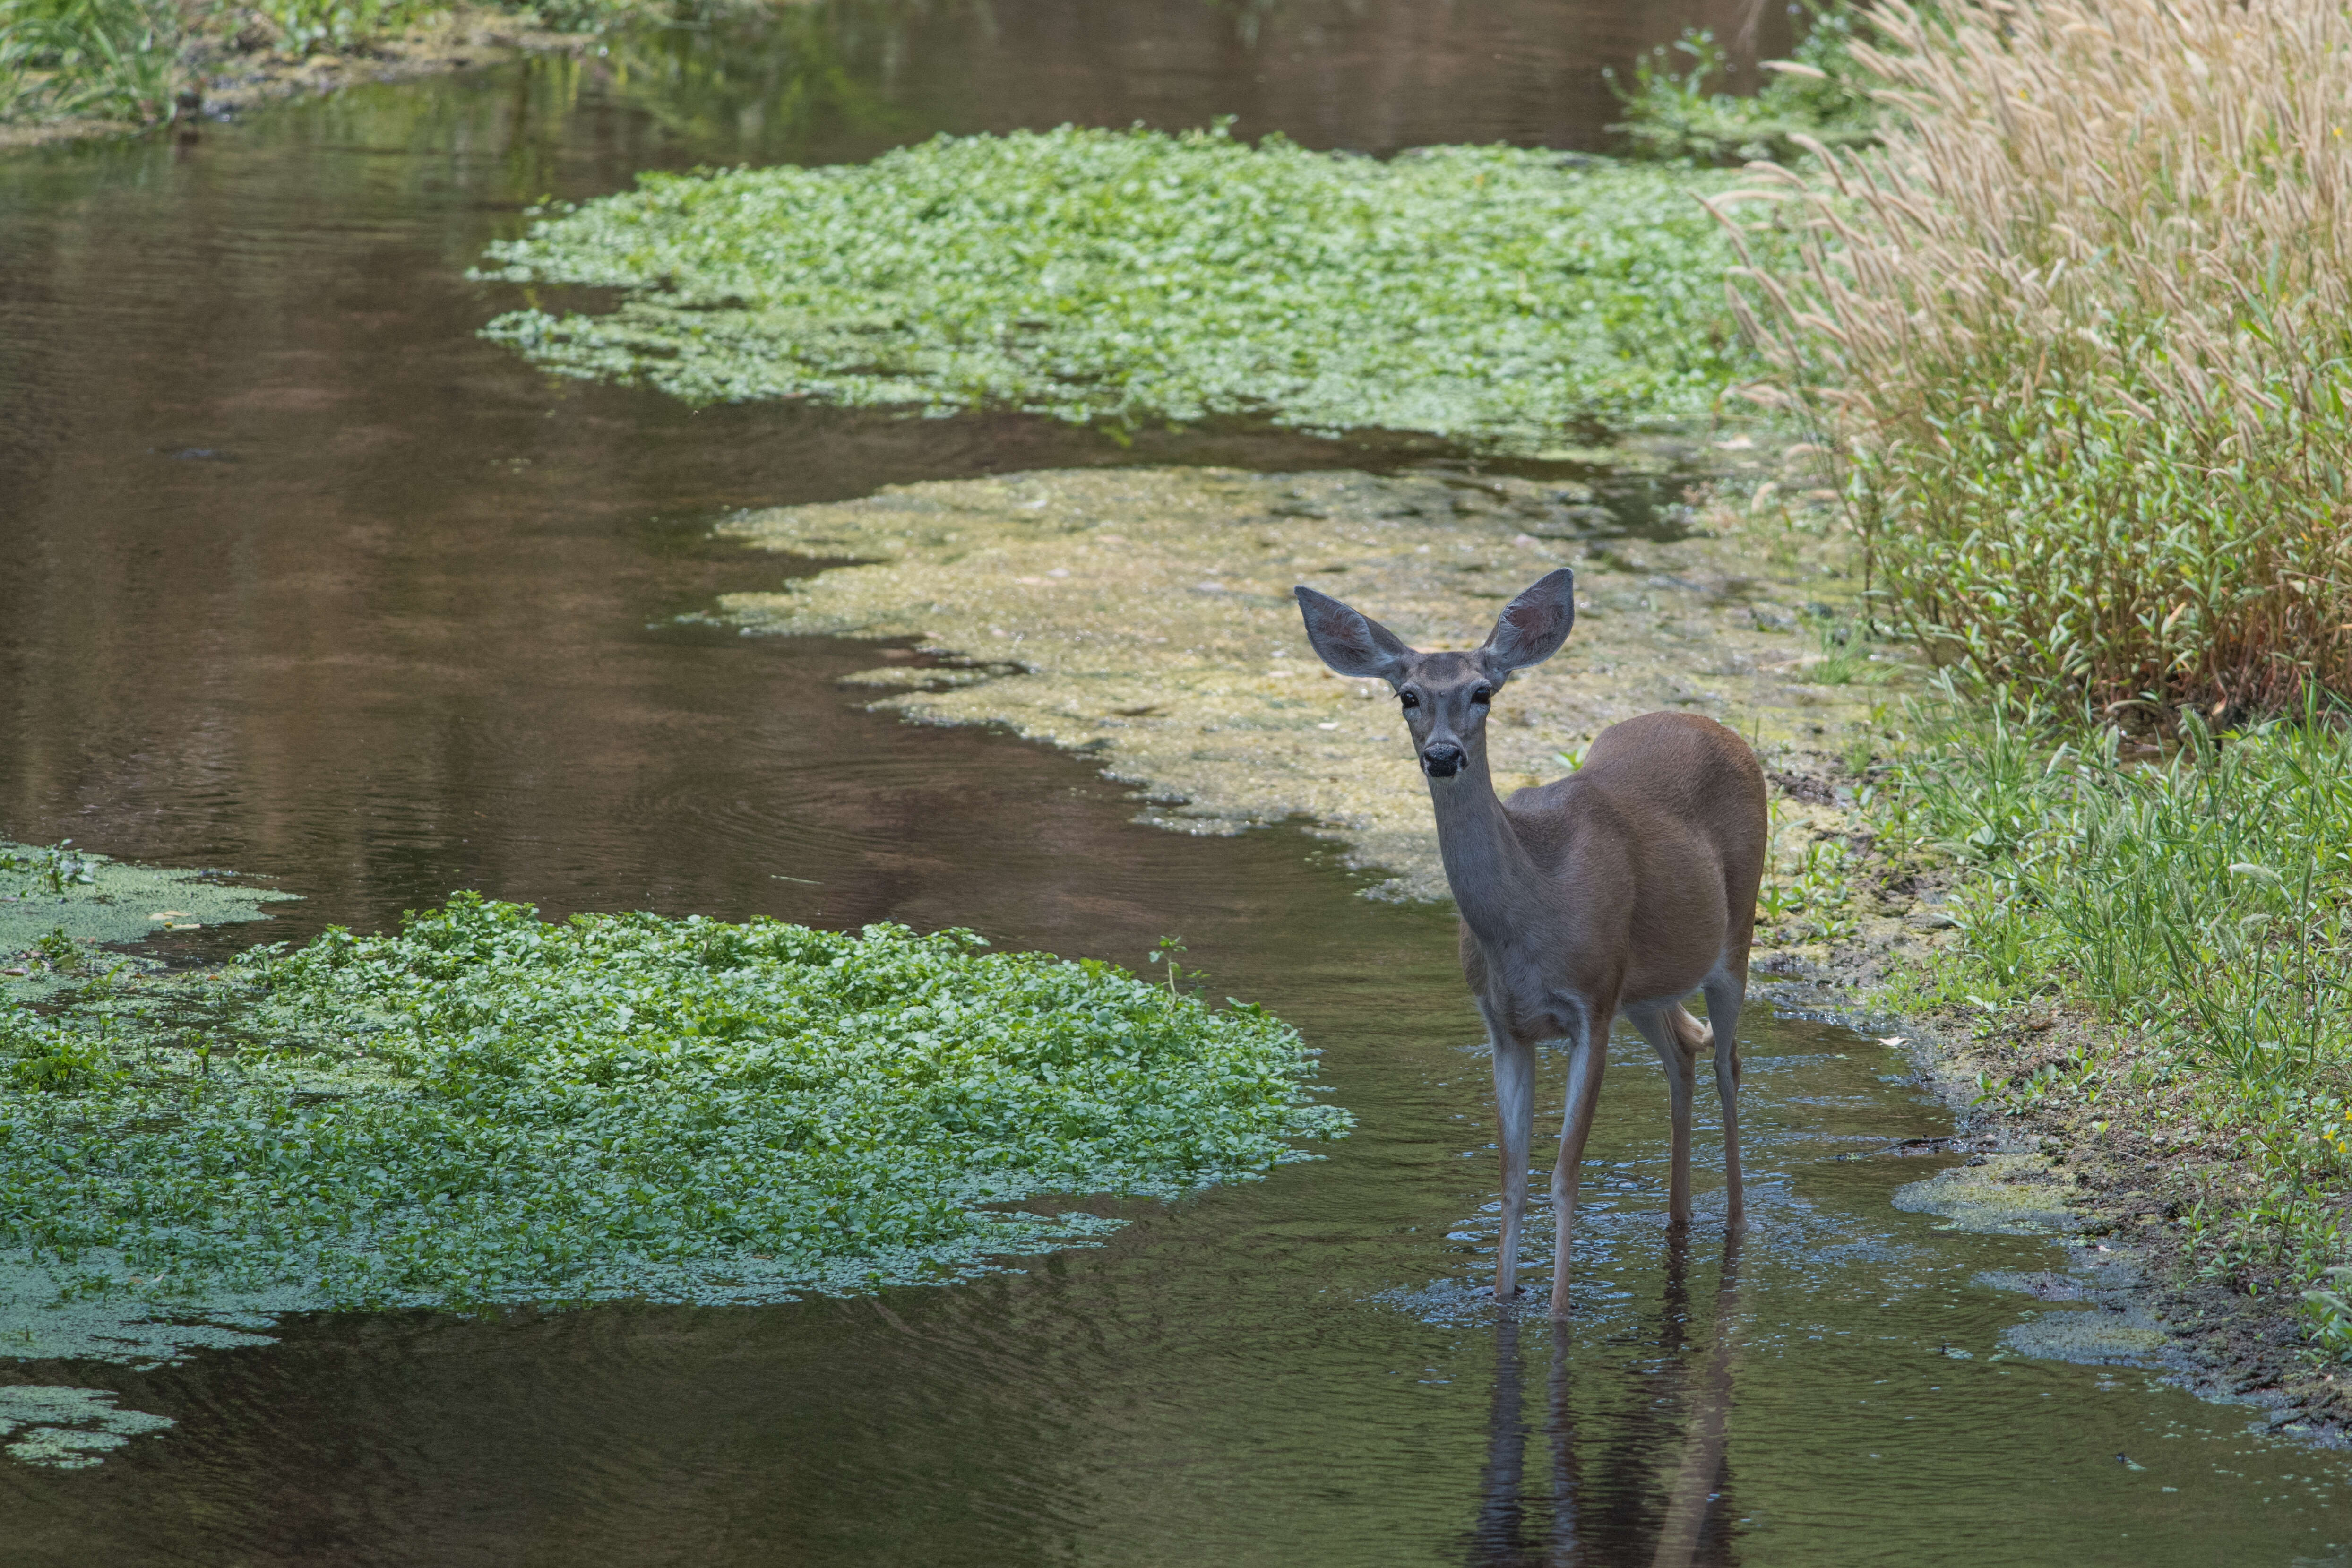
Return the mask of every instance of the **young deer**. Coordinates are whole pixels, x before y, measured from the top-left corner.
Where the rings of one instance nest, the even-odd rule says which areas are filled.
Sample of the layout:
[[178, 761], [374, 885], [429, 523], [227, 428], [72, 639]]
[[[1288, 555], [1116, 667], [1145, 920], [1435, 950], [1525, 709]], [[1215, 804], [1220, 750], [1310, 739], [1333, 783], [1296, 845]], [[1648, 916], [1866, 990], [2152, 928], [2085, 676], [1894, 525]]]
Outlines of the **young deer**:
[[[1659, 711], [1611, 726], [1593, 741], [1578, 773], [1500, 801], [1491, 786], [1484, 735], [1491, 697], [1515, 671], [1540, 663], [1562, 647], [1573, 623], [1572, 573], [1551, 572], [1507, 605], [1484, 645], [1471, 652], [1418, 652], [1352, 607], [1303, 585], [1295, 590], [1314, 649], [1339, 675], [1386, 679], [1399, 697], [1433, 799], [1443, 860], [1461, 917], [1461, 963], [1491, 1039], [1500, 1131], [1504, 1207], [1496, 1300], [1515, 1295], [1518, 1241], [1527, 1197], [1536, 1044], [1561, 1039], [1570, 1049], [1567, 1108], [1552, 1188], [1558, 1233], [1551, 1315], [1566, 1315], [1571, 1234], [1580, 1163], [1597, 1103], [1612, 1017], [1622, 1011], [1655, 1049], [1668, 1074], [1672, 1111], [1670, 1220], [1688, 1224], [1690, 1117], [1696, 1055], [1710, 1045], [1724, 1120], [1728, 1221], [1737, 1226], [1743, 1211], [1736, 1119], [1739, 1067], [1735, 1040], [1769, 828], [1762, 772], [1751, 751], [1732, 731], [1699, 715]], [[1680, 1005], [1694, 989], [1705, 991], [1709, 1022], [1703, 1026]]]

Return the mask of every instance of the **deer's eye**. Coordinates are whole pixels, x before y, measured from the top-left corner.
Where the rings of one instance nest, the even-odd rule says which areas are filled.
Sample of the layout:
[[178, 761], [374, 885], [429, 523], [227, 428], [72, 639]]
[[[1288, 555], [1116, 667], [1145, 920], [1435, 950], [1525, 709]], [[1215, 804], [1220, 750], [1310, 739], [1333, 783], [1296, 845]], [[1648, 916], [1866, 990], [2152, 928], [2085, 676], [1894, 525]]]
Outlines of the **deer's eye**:
[[1482, 687], [1474, 690], [1470, 697], [1473, 703], [1483, 706], [1490, 704], [1492, 692], [1488, 688]]
[[1401, 707], [1405, 710], [1412, 710], [1420, 706], [1420, 700], [1416, 693], [1408, 690], [1399, 693]]

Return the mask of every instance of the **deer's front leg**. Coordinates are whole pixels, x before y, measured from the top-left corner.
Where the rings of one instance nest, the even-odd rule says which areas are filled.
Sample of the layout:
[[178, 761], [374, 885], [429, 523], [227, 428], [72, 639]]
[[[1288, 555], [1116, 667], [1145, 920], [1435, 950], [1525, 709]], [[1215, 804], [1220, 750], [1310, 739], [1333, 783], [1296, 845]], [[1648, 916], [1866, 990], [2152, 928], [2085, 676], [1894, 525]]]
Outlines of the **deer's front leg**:
[[1496, 1289], [1497, 1302], [1509, 1301], [1515, 1295], [1519, 1237], [1528, 1194], [1529, 1146], [1531, 1142], [1535, 1058], [1532, 1046], [1490, 1027], [1499, 1132], [1502, 1186], [1502, 1226]]
[[1581, 1159], [1596, 1109], [1606, 1057], [1610, 1014], [1596, 1008], [1585, 1014], [1572, 1045], [1567, 1100], [1559, 1153], [1553, 1175], [1552, 1190], [1556, 1221], [1555, 1275], [1549, 1310], [1553, 1319], [1566, 1318], [1571, 1269], [1571, 1238]]

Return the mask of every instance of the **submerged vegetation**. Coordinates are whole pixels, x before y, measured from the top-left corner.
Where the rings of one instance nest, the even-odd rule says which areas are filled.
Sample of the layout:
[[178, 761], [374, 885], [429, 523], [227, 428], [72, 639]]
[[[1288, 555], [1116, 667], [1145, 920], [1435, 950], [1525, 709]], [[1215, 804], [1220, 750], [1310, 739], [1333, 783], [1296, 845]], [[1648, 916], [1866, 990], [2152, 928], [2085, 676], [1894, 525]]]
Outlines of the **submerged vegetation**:
[[[1575, 634], [1559, 658], [1514, 678], [1489, 736], [1498, 786], [1535, 784], [1611, 721], [1669, 705], [1733, 722], [1777, 765], [1812, 772], [1805, 758], [1868, 729], [1874, 688], [1856, 674], [1895, 667], [1813, 657], [1796, 606], [1851, 602], [1853, 583], [1821, 547], [1825, 508], [1800, 500], [1785, 536], [1633, 541], [1588, 488], [1570, 482], [1340, 472], [1276, 476], [1195, 468], [1043, 472], [887, 488], [870, 498], [751, 512], [725, 529], [762, 547], [845, 563], [794, 579], [782, 593], [729, 595], [724, 615], [752, 631], [915, 639], [953, 659], [946, 668], [883, 654], [850, 681], [924, 721], [996, 724], [1079, 752], [1160, 804], [1145, 819], [1189, 832], [1221, 832], [1304, 816], [1348, 844], [1350, 861], [1386, 873], [1376, 896], [1442, 900], [1447, 885], [1429, 832], [1427, 794], [1386, 688], [1331, 675], [1302, 643], [1291, 586], [1304, 579], [1379, 605], [1385, 624], [1422, 647], [1475, 647], [1507, 595], [1563, 563], [1576, 569], [1580, 601]], [[1791, 919], [1819, 917], [1822, 900], [1791, 893]], [[1714, 510], [1708, 525], [1736, 534], [1728, 511]]]
[[1245, 1004], [1218, 1009], [1100, 962], [990, 952], [971, 934], [874, 926], [858, 934], [635, 914], [541, 922], [530, 909], [466, 895], [373, 939], [333, 930], [297, 952], [257, 948], [220, 977], [157, 989], [98, 985], [56, 1016], [8, 1005], [0, 1029], [0, 1242], [52, 1264], [76, 1288], [172, 1300], [284, 1287], [313, 1305], [449, 1304], [593, 1300], [747, 1300], [968, 1274], [992, 1257], [1066, 1244], [1115, 1224], [1082, 1211], [1051, 1217], [1005, 1207], [1045, 1194], [1176, 1194], [1301, 1157], [1293, 1140], [1339, 1135], [1346, 1113], [1307, 1100], [1311, 1055], [1289, 1027]]
[[1540, 451], [1588, 426], [1632, 426], [1704, 416], [1749, 361], [1721, 289], [1731, 250], [1693, 196], [1729, 189], [1730, 175], [1625, 165], [1505, 147], [1424, 149], [1387, 161], [1308, 152], [1275, 135], [1254, 146], [1216, 129], [1181, 134], [1065, 129], [933, 140], [857, 165], [641, 175], [637, 189], [540, 218], [522, 238], [491, 247], [486, 276], [518, 283], [619, 289], [624, 301], [605, 314], [511, 310], [486, 329], [558, 373], [643, 380], [693, 402], [795, 397], [929, 410], [1003, 406], [1120, 428], [1243, 415], [1321, 433], [1369, 427], [1433, 433], [1472, 447]]

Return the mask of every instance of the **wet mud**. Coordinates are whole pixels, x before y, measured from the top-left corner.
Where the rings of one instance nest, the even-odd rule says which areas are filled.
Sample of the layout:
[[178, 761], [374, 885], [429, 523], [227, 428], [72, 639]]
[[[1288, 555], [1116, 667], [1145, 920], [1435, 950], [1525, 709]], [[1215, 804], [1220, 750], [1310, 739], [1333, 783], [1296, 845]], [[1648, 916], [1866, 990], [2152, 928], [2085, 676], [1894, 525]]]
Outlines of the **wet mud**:
[[1996, 1031], [1957, 1013], [1888, 1011], [1891, 981], [1958, 935], [1942, 915], [1940, 885], [1894, 896], [1914, 910], [1906, 920], [1864, 915], [1860, 934], [1847, 942], [1768, 953], [1757, 990], [1784, 1010], [1863, 1027], [1907, 1058], [1913, 1078], [1948, 1107], [1958, 1129], [1937, 1147], [1966, 1156], [1965, 1163], [1895, 1190], [1890, 1200], [1897, 1209], [1937, 1216], [1940, 1229], [1986, 1236], [2043, 1236], [2065, 1245], [2067, 1266], [2053, 1272], [1986, 1275], [1985, 1283], [2063, 1305], [2028, 1318], [2006, 1336], [2007, 1348], [2021, 1355], [2147, 1369], [2209, 1401], [2250, 1408], [2254, 1427], [2325, 1448], [2352, 1447], [2352, 1385], [2311, 1346], [2301, 1324], [2298, 1292], [2262, 1268], [2215, 1269], [2196, 1255], [2193, 1227], [2183, 1223], [2202, 1195], [2240, 1178], [2242, 1166], [2226, 1131], [2204, 1130], [2188, 1145], [2098, 1105], [2043, 1103], [2009, 1110], [1988, 1103], [1986, 1084], [2011, 1080], [2077, 1051], [2110, 1058], [2121, 1047], [2083, 1009], [2057, 1009]]

